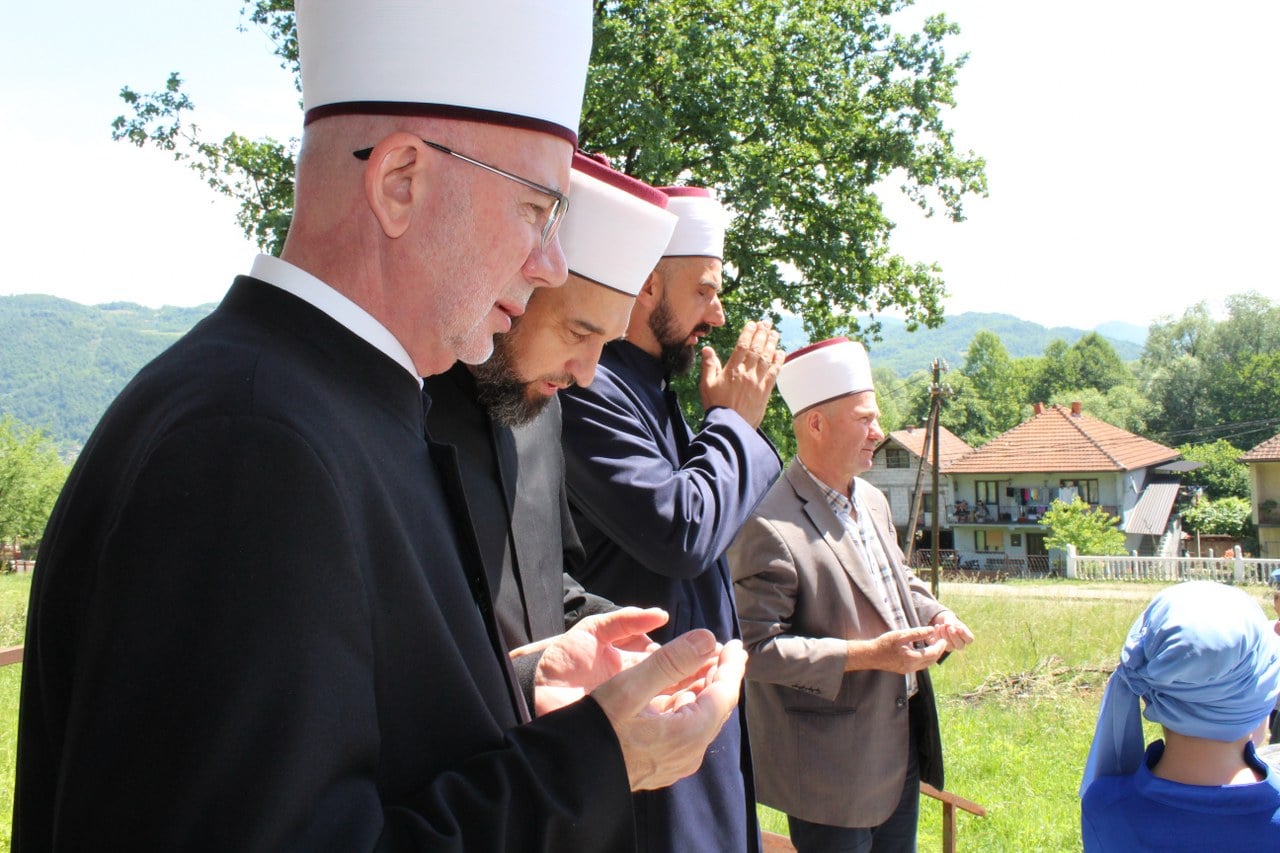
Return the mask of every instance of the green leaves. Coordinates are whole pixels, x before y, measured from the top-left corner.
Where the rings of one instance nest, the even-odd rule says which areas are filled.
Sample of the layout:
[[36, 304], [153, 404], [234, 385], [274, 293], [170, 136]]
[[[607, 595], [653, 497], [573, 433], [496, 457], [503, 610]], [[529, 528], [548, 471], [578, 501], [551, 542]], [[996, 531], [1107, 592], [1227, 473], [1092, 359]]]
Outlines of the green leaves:
[[55, 502], [69, 471], [42, 433], [24, 426], [7, 414], [0, 418], [0, 541], [38, 541], [42, 535]]
[[1202, 499], [1183, 510], [1181, 514], [1184, 526], [1192, 532], [1240, 537], [1252, 532], [1252, 509], [1248, 500], [1238, 497], [1225, 497], [1217, 500]]
[[1125, 535], [1118, 528], [1119, 520], [1100, 509], [1093, 509], [1077, 495], [1070, 504], [1056, 499], [1038, 523], [1049, 531], [1044, 543], [1048, 548], [1063, 549], [1069, 544], [1074, 545], [1080, 555], [1124, 555]]

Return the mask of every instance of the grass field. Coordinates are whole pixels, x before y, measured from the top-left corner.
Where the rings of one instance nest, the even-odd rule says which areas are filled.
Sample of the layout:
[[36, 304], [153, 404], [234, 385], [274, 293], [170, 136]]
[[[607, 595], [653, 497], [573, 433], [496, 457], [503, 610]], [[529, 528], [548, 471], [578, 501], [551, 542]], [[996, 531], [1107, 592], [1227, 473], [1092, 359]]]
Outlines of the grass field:
[[[977, 642], [934, 670], [934, 684], [939, 697], [948, 789], [988, 808], [987, 818], [960, 813], [959, 848], [972, 851], [1059, 851], [1080, 849], [1077, 790], [1104, 683], [1130, 624], [1162, 584], [1085, 584], [1069, 581], [1047, 583], [987, 585], [943, 584], [941, 599], [973, 628]], [[20, 665], [0, 669], [0, 850], [9, 847]], [[0, 575], [0, 647], [22, 643], [30, 575]], [[921, 803], [920, 850], [941, 849], [940, 804], [926, 798]], [[785, 818], [761, 806], [762, 826], [786, 834]], [[1249, 589], [1270, 616], [1270, 597], [1262, 587]]]

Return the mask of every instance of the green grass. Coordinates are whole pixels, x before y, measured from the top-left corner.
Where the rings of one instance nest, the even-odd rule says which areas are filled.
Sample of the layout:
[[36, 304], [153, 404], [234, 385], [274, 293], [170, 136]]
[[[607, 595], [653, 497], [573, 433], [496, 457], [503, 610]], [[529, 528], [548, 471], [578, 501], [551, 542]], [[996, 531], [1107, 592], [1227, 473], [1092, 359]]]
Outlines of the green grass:
[[[18, 705], [22, 668], [20, 664], [0, 668], [0, 849], [9, 850], [11, 838], [12, 810], [16, 752]], [[28, 574], [16, 575], [0, 575], [0, 648], [23, 644], [27, 607], [32, 576]]]
[[[939, 701], [948, 790], [986, 806], [988, 817], [959, 814], [959, 847], [968, 851], [1054, 851], [1080, 849], [1077, 790], [1107, 672], [1112, 668], [1129, 625], [1163, 584], [1051, 582], [1011, 583], [998, 590], [969, 584], [943, 584], [942, 598], [975, 632], [977, 642], [933, 671]], [[7, 848], [10, 839], [20, 665], [0, 668], [0, 851]], [[22, 643], [31, 575], [0, 575], [0, 647]], [[920, 849], [928, 852], [941, 847], [941, 806], [926, 797], [921, 802]], [[760, 810], [763, 829], [787, 834], [784, 816], [762, 805]], [[1270, 615], [1270, 595], [1261, 587], [1248, 589]]]

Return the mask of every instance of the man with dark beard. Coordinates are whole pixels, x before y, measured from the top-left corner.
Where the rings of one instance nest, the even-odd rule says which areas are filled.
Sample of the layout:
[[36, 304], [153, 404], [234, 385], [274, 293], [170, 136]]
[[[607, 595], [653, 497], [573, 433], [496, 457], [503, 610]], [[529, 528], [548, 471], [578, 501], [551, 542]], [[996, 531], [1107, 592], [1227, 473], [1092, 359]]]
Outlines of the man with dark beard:
[[[702, 347], [700, 392], [706, 416], [697, 434], [691, 431], [682, 415], [669, 378], [690, 368], [699, 338], [726, 321], [720, 302], [725, 215], [708, 189], [682, 187], [666, 189], [679, 222], [663, 257], [640, 291], [624, 340], [607, 344], [591, 388], [569, 388], [563, 396], [564, 422], [563, 440], [570, 505], [586, 550], [586, 562], [578, 576], [588, 590], [622, 604], [664, 608], [671, 622], [650, 634], [657, 640], [694, 627], [711, 629], [722, 642], [740, 636], [732, 595], [732, 582], [722, 555], [781, 469], [776, 451], [758, 429], [783, 359], [770, 323], [747, 322], [727, 363], [723, 365], [710, 347]], [[639, 850], [739, 851], [759, 849], [750, 758], [741, 713], [727, 722], [696, 774], [664, 790], [640, 792], [634, 798]]]
[[456, 447], [468, 506], [474, 523], [501, 634], [508, 648], [515, 650], [516, 670], [528, 695], [539, 656], [522, 653], [521, 647], [566, 631], [586, 616], [618, 609], [606, 599], [587, 594], [564, 568], [582, 564], [582, 547], [571, 520], [564, 483], [564, 461], [560, 446], [561, 415], [556, 392], [565, 386], [590, 384], [604, 344], [624, 333], [637, 293], [676, 225], [664, 194], [580, 153], [574, 155], [570, 184], [572, 206], [559, 235], [569, 270], [568, 281], [545, 299], [531, 298], [524, 315], [513, 320], [511, 332], [494, 337], [494, 353], [484, 365], [456, 364], [450, 371], [424, 379], [433, 404], [426, 421], [433, 436]]

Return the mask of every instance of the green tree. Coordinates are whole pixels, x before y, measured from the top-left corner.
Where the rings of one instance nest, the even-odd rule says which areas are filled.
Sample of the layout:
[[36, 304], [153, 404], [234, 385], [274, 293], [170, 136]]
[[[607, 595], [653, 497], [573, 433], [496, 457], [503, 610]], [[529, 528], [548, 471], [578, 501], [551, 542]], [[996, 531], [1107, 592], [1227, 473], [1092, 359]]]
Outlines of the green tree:
[[1252, 494], [1248, 466], [1238, 460], [1242, 452], [1223, 438], [1209, 443], [1196, 445], [1188, 444], [1180, 446], [1178, 450], [1186, 460], [1204, 463], [1204, 467], [1182, 475], [1182, 481], [1187, 485], [1203, 487], [1205, 497], [1214, 500], [1230, 497], [1248, 500]]
[[1202, 499], [1182, 511], [1181, 515], [1184, 526], [1191, 532], [1239, 537], [1250, 534], [1252, 526], [1252, 509], [1248, 500], [1238, 497], [1226, 497], [1215, 500]]
[[68, 470], [42, 432], [24, 426], [6, 414], [0, 420], [0, 540], [35, 542], [41, 538], [56, 499], [67, 477]]
[[1045, 348], [1042, 356], [1036, 361], [1027, 394], [1031, 403], [1039, 402], [1046, 403], [1074, 386], [1074, 378], [1071, 374], [1068, 362], [1070, 346], [1064, 339], [1053, 339]]
[[1093, 509], [1076, 495], [1070, 504], [1055, 499], [1038, 523], [1048, 530], [1044, 543], [1048, 548], [1063, 549], [1068, 545], [1074, 545], [1078, 554], [1086, 555], [1124, 555], [1125, 551], [1125, 534], [1118, 529], [1119, 520], [1100, 509]]
[[1147, 422], [1153, 409], [1152, 405], [1136, 386], [1124, 384], [1115, 386], [1104, 392], [1091, 387], [1061, 391], [1049, 398], [1046, 402], [1068, 406], [1075, 402], [1080, 402], [1084, 413], [1132, 433], [1143, 434], [1147, 432]]
[[1190, 307], [1181, 319], [1153, 323], [1140, 363], [1144, 391], [1155, 406], [1150, 428], [1165, 441], [1201, 442], [1222, 436], [1242, 450], [1273, 434], [1280, 419], [1280, 396], [1274, 392], [1280, 380], [1280, 305], [1253, 291], [1226, 297], [1227, 317], [1216, 322], [1203, 303]]
[[[943, 115], [954, 103], [955, 76], [967, 57], [948, 55], [944, 43], [958, 28], [941, 16], [929, 18], [920, 32], [896, 33], [889, 22], [910, 0], [601, 0], [596, 3], [594, 43], [580, 134], [582, 147], [609, 155], [620, 169], [653, 183], [685, 181], [715, 186], [737, 214], [726, 242], [726, 300], [734, 333], [744, 318], [777, 315], [777, 305], [800, 314], [813, 339], [859, 330], [856, 314], [874, 314], [891, 307], [903, 310], [910, 326], [940, 323], [943, 285], [937, 268], [896, 256], [888, 243], [893, 224], [885, 215], [875, 190], [890, 178], [924, 211], [962, 219], [964, 198], [987, 191], [982, 158], [957, 152]], [[240, 226], [266, 250], [278, 253], [287, 227], [296, 141], [250, 140], [237, 134], [211, 143], [190, 120], [195, 108], [175, 72], [158, 93], [121, 92], [129, 111], [115, 120], [114, 137], [167, 150], [199, 173], [214, 190], [240, 201]], [[298, 72], [292, 3], [281, 0], [246, 0], [241, 15], [273, 36], [283, 66]], [[865, 332], [874, 338], [880, 326], [872, 318]]]
[[1090, 332], [1071, 345], [1066, 356], [1066, 371], [1071, 387], [1093, 389], [1104, 393], [1119, 385], [1132, 384], [1135, 380], [1134, 374], [1120, 358], [1115, 349], [1105, 338], [1095, 332]]
[[1021, 421], [1022, 401], [1025, 392], [1016, 382], [1013, 364], [1001, 339], [994, 332], [982, 331], [976, 334], [970, 344], [962, 372], [972, 383], [974, 393], [986, 405], [987, 413], [986, 440], [1015, 426]]

